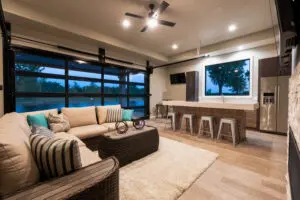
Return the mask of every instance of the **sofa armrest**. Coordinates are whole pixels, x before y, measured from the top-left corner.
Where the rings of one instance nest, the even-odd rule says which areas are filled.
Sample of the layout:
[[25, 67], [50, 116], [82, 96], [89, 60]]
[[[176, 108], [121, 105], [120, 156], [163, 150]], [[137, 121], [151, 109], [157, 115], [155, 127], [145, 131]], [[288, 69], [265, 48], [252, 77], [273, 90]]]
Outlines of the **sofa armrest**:
[[68, 175], [47, 181], [38, 183], [38, 184], [29, 187], [9, 196], [5, 197], [5, 199], [15, 200], [18, 199], [26, 200], [33, 199], [95, 199], [119, 200], [119, 165], [118, 161], [115, 157], [111, 157], [76, 171]]

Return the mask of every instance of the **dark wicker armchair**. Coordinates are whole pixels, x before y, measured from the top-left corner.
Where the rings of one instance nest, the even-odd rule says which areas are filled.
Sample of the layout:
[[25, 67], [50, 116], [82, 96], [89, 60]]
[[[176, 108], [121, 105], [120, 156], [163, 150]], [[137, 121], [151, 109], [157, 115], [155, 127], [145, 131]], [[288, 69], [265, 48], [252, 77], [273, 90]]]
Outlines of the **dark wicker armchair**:
[[36, 199], [73, 199], [106, 200], [119, 200], [119, 165], [118, 161], [115, 157], [111, 157], [91, 165], [83, 168], [69, 175], [54, 179], [48, 181], [42, 182], [11, 195], [4, 197], [4, 199], [16, 200], [17, 199], [23, 200]]

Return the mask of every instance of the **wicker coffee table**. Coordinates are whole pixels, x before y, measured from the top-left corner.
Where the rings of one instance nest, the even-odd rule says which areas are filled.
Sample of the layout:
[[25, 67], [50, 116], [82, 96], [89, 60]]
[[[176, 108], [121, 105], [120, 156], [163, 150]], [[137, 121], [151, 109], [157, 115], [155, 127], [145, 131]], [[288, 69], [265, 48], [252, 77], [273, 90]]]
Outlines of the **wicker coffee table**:
[[139, 130], [130, 127], [126, 134], [118, 134], [117, 131], [114, 131], [104, 134], [99, 141], [98, 150], [99, 156], [103, 159], [111, 156], [115, 156], [119, 161], [120, 166], [123, 166], [131, 162], [146, 156], [158, 150], [159, 142], [159, 137], [157, 129], [155, 127], [145, 126], [143, 129]]

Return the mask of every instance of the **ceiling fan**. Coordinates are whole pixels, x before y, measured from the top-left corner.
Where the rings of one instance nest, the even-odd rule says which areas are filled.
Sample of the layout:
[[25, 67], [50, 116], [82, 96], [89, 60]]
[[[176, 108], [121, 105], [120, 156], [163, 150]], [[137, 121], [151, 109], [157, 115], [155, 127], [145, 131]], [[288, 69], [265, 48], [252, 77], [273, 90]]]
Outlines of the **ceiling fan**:
[[174, 27], [176, 23], [164, 20], [162, 20], [158, 19], [161, 14], [166, 10], [169, 5], [170, 4], [164, 1], [158, 6], [158, 7], [155, 11], [155, 5], [153, 4], [149, 4], [149, 8], [150, 10], [147, 17], [145, 17], [138, 15], [126, 12], [125, 15], [131, 17], [139, 19], [145, 19], [147, 20], [147, 24], [141, 29], [141, 32], [145, 32], [150, 26], [150, 28], [155, 26], [158, 24], [171, 27]]

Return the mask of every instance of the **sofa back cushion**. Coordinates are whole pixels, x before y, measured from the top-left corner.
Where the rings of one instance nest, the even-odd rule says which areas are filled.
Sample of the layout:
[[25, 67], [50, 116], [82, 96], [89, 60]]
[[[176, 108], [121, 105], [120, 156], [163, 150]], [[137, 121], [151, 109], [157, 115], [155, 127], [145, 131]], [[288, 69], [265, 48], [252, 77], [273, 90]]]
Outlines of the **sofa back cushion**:
[[119, 104], [120, 105], [106, 106], [97, 106], [96, 108], [97, 112], [98, 122], [100, 124], [102, 124], [106, 122], [107, 114], [107, 110], [110, 109], [121, 109], [121, 105]]
[[69, 121], [70, 125], [71, 128], [76, 127], [82, 126], [89, 125], [97, 124], [96, 113], [94, 105], [89, 107], [75, 108], [62, 108], [62, 110], [61, 110], [64, 115], [65, 119]]
[[31, 152], [28, 136], [31, 132], [25, 117], [19, 114], [15, 113], [10, 113], [3, 116], [0, 120], [0, 175], [0, 196], [3, 195], [14, 192], [25, 187], [35, 184], [39, 181], [39, 172], [36, 164]]
[[50, 110], [45, 110], [37, 111], [29, 112], [19, 113], [22, 115], [26, 117], [28, 116], [26, 115], [34, 115], [43, 113], [47, 119], [49, 114], [49, 113], [56, 114], [58, 114], [58, 109], [48, 109]]

